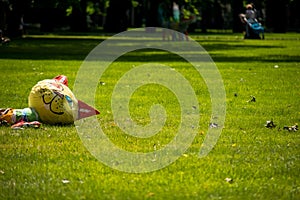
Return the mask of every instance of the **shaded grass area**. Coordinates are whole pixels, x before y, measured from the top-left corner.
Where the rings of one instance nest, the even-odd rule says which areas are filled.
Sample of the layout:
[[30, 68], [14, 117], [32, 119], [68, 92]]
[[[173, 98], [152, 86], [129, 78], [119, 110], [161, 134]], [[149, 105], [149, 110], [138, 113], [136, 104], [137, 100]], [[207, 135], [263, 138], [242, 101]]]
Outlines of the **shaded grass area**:
[[[297, 46], [292, 44], [297, 44], [299, 38], [298, 34], [282, 35], [275, 35], [271, 34], [266, 40], [243, 40], [242, 38], [235, 35], [228, 35], [220, 36], [210, 35], [206, 36], [200, 35], [192, 35], [191, 37], [198, 42], [204, 49], [208, 51], [215, 61], [236, 62], [262, 61], [266, 62], [275, 60], [280, 62], [289, 61], [299, 62], [299, 54]], [[8, 47], [5, 47], [5, 51], [1, 51], [0, 58], [43, 60], [43, 59], [62, 60], [78, 60], [82, 61], [91, 50], [110, 36], [58, 36], [52, 35], [31, 36], [29, 35], [22, 39], [16, 39]], [[142, 56], [133, 54], [124, 57], [124, 60], [135, 62], [140, 60]], [[152, 55], [153, 61], [168, 61], [169, 57], [168, 56], [164, 57], [158, 54], [159, 55]], [[119, 43], [123, 43], [121, 39]]]
[[101, 40], [87, 39], [82, 40], [78, 39], [42, 38], [25, 38], [23, 39], [15, 40], [4, 50], [6, 51], [1, 52], [1, 58], [20, 59], [43, 60], [83, 60], [90, 50], [94, 46], [101, 42]]
[[[208, 92], [204, 82], [191, 66], [177, 56], [166, 52], [147, 50], [129, 53], [118, 59], [100, 78], [105, 84], [97, 87], [96, 106], [101, 112], [99, 119], [102, 128], [112, 141], [121, 148], [134, 152], [138, 151], [147, 152], [162, 148], [173, 138], [178, 126], [178, 103], [174, 95], [163, 88], [156, 86], [149, 86], [141, 88], [133, 95], [130, 108], [134, 120], [141, 124], [149, 123], [148, 111], [153, 102], [163, 104], [169, 117], [163, 132], [147, 139], [140, 139], [124, 134], [114, 122], [110, 106], [110, 98], [113, 89], [119, 78], [127, 71], [139, 65], [151, 62], [162, 62], [180, 72], [190, 81], [198, 97], [201, 118], [198, 133], [192, 145], [177, 161], [165, 168], [154, 172], [142, 174], [130, 174], [114, 170], [95, 159], [83, 145], [74, 126], [52, 126], [44, 125], [39, 129], [12, 130], [8, 127], [0, 127], [0, 198], [6, 199], [158, 199], [300, 199], [300, 191], [299, 171], [300, 165], [300, 132], [290, 132], [283, 130], [282, 126], [300, 124], [300, 92], [299, 65], [300, 46], [299, 35], [291, 34], [266, 36], [266, 40], [243, 40], [238, 36], [222, 35], [192, 35], [210, 54], [218, 67], [223, 79], [227, 97], [227, 111], [225, 127], [214, 149], [206, 157], [199, 159], [198, 153], [207, 131], [210, 120], [210, 101]], [[0, 107], [22, 108], [27, 106], [27, 97], [31, 88], [37, 81], [63, 74], [68, 76], [71, 89], [73, 85], [77, 71], [86, 55], [106, 37], [64, 37], [58, 39], [43, 37], [30, 37], [14, 41], [8, 46], [0, 46], [0, 80], [1, 86]], [[269, 129], [264, 127], [265, 121], [273, 119], [277, 128]], [[256, 96], [256, 102], [248, 102], [251, 96]]]

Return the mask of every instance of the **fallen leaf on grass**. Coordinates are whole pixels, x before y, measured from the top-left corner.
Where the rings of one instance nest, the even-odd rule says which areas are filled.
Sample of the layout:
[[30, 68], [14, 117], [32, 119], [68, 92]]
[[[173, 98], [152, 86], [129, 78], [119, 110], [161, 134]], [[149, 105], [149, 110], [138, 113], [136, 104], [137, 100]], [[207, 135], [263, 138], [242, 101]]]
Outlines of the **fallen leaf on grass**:
[[202, 131], [199, 131], [200, 136], [201, 135], [204, 135], [205, 133], [205, 132], [201, 130]]
[[268, 120], [265, 125], [266, 128], [275, 128], [276, 126], [272, 120]]
[[103, 86], [106, 84], [105, 82], [101, 81], [98, 83]]
[[246, 102], [256, 102], [256, 100], [255, 96], [250, 96], [251, 98]]
[[284, 128], [284, 130], [293, 131], [295, 132], [298, 131], [298, 124], [296, 124], [292, 126], [284, 126], [283, 130]]
[[210, 123], [209, 126], [211, 128], [216, 128], [220, 126], [216, 123]]
[[145, 196], [147, 197], [151, 197], [155, 195], [155, 193], [151, 192], [150, 192]]
[[62, 183], [66, 184], [70, 183], [70, 181], [66, 179], [64, 179], [63, 178]]
[[225, 181], [229, 183], [233, 183], [233, 179], [228, 177], [227, 178], [226, 176]]

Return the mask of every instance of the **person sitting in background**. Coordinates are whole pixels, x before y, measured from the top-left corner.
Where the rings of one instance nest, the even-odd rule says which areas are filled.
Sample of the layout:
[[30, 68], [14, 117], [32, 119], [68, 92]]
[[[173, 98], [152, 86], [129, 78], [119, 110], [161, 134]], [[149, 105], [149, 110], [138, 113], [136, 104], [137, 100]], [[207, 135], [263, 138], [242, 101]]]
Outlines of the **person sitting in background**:
[[258, 22], [256, 18], [256, 14], [253, 8], [253, 5], [252, 4], [248, 4], [247, 3], [246, 8], [245, 14], [240, 14], [239, 16], [241, 20], [242, 23], [247, 25], [245, 27], [246, 31], [246, 38], [250, 36], [250, 29], [249, 24], [257, 23]]
[[248, 22], [250, 23], [257, 22], [256, 15], [256, 14], [253, 8], [252, 4], [247, 4], [246, 7], [245, 16]]

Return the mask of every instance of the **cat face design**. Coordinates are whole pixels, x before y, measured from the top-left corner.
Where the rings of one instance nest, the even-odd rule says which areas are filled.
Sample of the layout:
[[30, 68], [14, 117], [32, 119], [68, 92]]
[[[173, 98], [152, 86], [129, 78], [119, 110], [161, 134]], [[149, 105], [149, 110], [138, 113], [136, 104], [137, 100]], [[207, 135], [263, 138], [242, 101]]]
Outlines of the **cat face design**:
[[39, 114], [43, 122], [54, 124], [55, 123], [71, 123], [77, 118], [78, 112], [78, 102], [74, 95], [71, 91], [67, 86], [52, 79], [48, 79], [39, 82], [33, 87], [29, 97], [29, 106], [34, 108]]

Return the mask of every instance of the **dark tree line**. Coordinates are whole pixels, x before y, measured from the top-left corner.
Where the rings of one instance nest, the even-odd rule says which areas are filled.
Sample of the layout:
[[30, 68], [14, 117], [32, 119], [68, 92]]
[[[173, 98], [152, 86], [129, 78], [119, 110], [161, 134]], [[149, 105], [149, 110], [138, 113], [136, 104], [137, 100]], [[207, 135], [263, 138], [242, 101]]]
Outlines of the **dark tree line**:
[[[158, 26], [157, 12], [159, 3], [163, 1], [172, 2], [171, 0], [0, 0], [0, 29], [8, 35], [12, 37], [20, 35], [24, 27], [32, 23], [40, 24], [40, 30], [46, 32], [50, 32], [55, 30], [55, 28], [66, 26], [72, 31], [87, 31], [94, 26], [103, 27], [106, 32], [118, 32], [126, 30], [130, 26], [134, 27], [149, 26]], [[203, 33], [210, 29], [231, 29], [235, 32], [243, 31], [238, 15], [245, 10], [244, 6], [248, 3], [254, 3], [255, 7], [260, 15], [260, 20], [268, 30], [275, 32], [285, 32], [288, 30], [294, 30], [299, 31], [300, 25], [300, 17], [297, 8], [300, 8], [300, 0], [198, 0], [174, 0], [181, 6], [191, 5], [197, 9], [197, 22], [190, 27], [194, 29], [201, 29]]]

